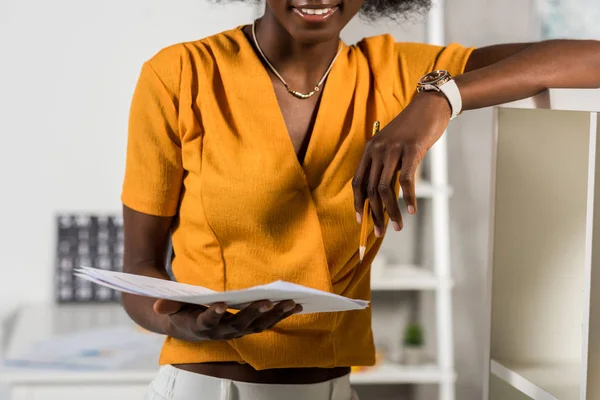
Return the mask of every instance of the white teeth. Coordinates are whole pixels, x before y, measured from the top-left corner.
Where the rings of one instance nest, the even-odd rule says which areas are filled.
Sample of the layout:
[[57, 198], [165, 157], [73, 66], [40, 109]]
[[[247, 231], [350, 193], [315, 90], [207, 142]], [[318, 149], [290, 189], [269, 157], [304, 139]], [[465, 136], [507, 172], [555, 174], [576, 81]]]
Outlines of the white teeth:
[[309, 9], [304, 8], [300, 10], [303, 12], [302, 13], [310, 15], [323, 15], [328, 13], [333, 9], [331, 8], [313, 9]]

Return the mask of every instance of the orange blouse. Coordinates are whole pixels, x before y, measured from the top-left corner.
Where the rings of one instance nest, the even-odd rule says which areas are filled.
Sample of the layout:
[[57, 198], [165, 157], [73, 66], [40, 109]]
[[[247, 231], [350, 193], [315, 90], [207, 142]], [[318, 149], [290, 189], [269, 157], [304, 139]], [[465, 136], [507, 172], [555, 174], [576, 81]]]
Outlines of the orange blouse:
[[[365, 39], [355, 46], [344, 45], [324, 88], [314, 128], [303, 164], [299, 163], [285, 125], [269, 75], [240, 27], [202, 40], [167, 47], [144, 64], [132, 102], [122, 201], [126, 206], [143, 213], [161, 216], [177, 216], [172, 240], [175, 255], [172, 266], [177, 281], [221, 291], [239, 289], [280, 279], [358, 299], [370, 300], [369, 266], [382, 241], [370, 236], [365, 262], [360, 265], [358, 256], [360, 225], [356, 222], [351, 181], [376, 119], [385, 126], [412, 100], [419, 77], [435, 69], [445, 69], [455, 76], [462, 73], [472, 49], [453, 44], [444, 48], [423, 44], [397, 43], [388, 35]], [[159, 364], [194, 363], [224, 361], [247, 363], [257, 369], [372, 365], [375, 361], [370, 309], [359, 311], [291, 316], [270, 331], [233, 340], [192, 343], [166, 338]]]

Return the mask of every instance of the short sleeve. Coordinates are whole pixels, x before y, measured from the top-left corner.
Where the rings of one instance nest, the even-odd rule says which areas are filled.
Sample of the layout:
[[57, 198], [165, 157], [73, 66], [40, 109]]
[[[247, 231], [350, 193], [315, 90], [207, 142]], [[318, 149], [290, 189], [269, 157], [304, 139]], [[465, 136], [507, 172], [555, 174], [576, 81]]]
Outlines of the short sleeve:
[[440, 69], [448, 71], [453, 77], [464, 73], [469, 57], [475, 48], [470, 48], [454, 43], [444, 47], [425, 44], [413, 43], [395, 43], [395, 51], [399, 66], [400, 88], [407, 105], [414, 97], [419, 79], [424, 75], [432, 71]]
[[172, 89], [172, 85], [165, 84], [148, 61], [143, 66], [134, 92], [130, 111], [126, 159], [126, 167], [121, 199], [124, 205], [142, 213], [159, 216], [174, 216], [177, 212], [181, 190], [183, 175], [181, 141], [178, 130], [178, 114], [177, 99]]

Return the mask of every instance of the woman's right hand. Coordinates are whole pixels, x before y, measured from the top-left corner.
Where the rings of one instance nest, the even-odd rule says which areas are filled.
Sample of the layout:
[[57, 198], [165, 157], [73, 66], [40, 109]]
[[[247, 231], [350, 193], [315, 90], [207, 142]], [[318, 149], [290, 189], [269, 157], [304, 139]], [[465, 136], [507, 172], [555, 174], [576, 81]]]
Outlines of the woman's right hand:
[[206, 307], [182, 303], [169, 300], [159, 299], [154, 304], [154, 311], [167, 317], [166, 335], [181, 340], [192, 342], [211, 340], [229, 340], [252, 334], [259, 333], [271, 328], [284, 319], [301, 311], [303, 307], [290, 300], [274, 304], [269, 301], [260, 301], [252, 303], [242, 310], [235, 314], [227, 312], [227, 305], [219, 303]]

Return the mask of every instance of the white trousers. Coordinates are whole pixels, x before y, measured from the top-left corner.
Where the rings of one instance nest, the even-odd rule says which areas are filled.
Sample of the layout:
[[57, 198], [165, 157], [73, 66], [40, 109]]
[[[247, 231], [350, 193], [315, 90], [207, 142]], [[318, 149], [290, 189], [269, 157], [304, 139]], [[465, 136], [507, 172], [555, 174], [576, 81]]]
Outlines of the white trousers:
[[146, 400], [359, 400], [356, 394], [351, 388], [349, 375], [321, 383], [300, 385], [268, 384], [260, 384], [241, 382], [207, 376], [178, 369], [169, 365], [161, 366], [157, 375], [150, 385]]

